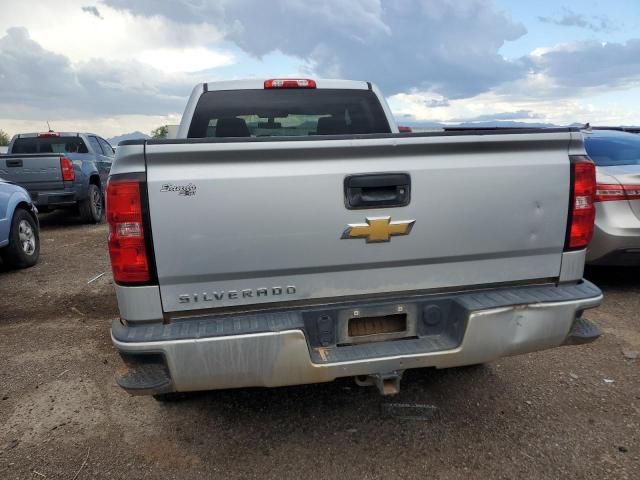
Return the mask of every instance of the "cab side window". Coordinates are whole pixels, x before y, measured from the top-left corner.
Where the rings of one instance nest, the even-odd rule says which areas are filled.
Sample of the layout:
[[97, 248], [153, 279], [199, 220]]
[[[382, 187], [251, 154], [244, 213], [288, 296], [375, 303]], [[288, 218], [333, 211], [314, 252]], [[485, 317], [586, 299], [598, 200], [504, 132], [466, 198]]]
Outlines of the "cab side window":
[[98, 137], [98, 140], [101, 146], [103, 151], [106, 156], [112, 157], [114, 156], [114, 152], [112, 147], [107, 141], [102, 138]]
[[96, 137], [92, 136], [88, 137], [91, 147], [95, 154], [101, 155], [105, 154], [102, 149]]

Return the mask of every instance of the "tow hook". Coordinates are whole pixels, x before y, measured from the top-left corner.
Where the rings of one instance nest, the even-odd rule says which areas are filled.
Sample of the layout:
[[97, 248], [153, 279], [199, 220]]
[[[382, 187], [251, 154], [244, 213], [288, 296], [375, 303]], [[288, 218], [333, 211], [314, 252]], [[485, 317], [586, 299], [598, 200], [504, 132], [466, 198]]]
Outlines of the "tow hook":
[[376, 386], [381, 394], [385, 396], [389, 396], [398, 394], [400, 390], [400, 381], [402, 377], [403, 371], [393, 371], [388, 373], [381, 373], [363, 376], [356, 376], [355, 381], [358, 386]]

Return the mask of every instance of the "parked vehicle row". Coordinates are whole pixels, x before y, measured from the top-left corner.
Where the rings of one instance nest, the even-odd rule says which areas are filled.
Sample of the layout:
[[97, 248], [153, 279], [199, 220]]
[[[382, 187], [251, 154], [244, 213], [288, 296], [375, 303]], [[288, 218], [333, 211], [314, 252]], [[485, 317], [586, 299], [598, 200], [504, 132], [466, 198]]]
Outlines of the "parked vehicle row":
[[40, 211], [45, 212], [61, 208], [77, 211], [85, 223], [96, 223], [102, 221], [104, 209], [104, 190], [114, 154], [114, 150], [107, 141], [93, 134], [70, 132], [50, 132], [17, 134], [11, 141], [7, 154], [0, 157], [0, 177], [20, 185], [28, 191], [34, 203]]
[[372, 83], [335, 80], [276, 79], [209, 83], [195, 86], [175, 140], [122, 141], [112, 168], [115, 150], [102, 138], [88, 133], [45, 132], [16, 135], [0, 164], [0, 254], [7, 265], [28, 268], [40, 256], [38, 212], [62, 208], [77, 211], [87, 224], [102, 221], [106, 198], [110, 253], [121, 319], [112, 323], [112, 339], [128, 367], [117, 381], [127, 392], [164, 398], [173, 392], [255, 386], [276, 386], [329, 381], [351, 375], [361, 385], [375, 385], [383, 395], [397, 392], [405, 369], [429, 367], [444, 368], [481, 363], [504, 356], [593, 341], [601, 334], [583, 315], [586, 310], [598, 306], [603, 296], [597, 287], [582, 278], [585, 262], [597, 265], [640, 265], [640, 137], [625, 131], [597, 129], [458, 129], [418, 134], [397, 126], [382, 95]]
[[[50, 132], [21, 134], [15, 136], [10, 147], [1, 147], [0, 153], [7, 154], [0, 161], [0, 174], [26, 188], [35, 204], [43, 212], [63, 208], [79, 213], [84, 221], [92, 224], [102, 220], [104, 208], [104, 185], [116, 150], [107, 141], [96, 135], [84, 133], [62, 133]], [[640, 197], [638, 193], [640, 163], [640, 129], [628, 127], [589, 127], [583, 130], [587, 152], [596, 163], [598, 175], [599, 192], [596, 196], [596, 225], [594, 237], [588, 249], [587, 264], [626, 266], [640, 264], [640, 220], [638, 216]], [[399, 133], [411, 133], [411, 128], [398, 126]], [[448, 128], [444, 131], [466, 131], [470, 129], [456, 129]], [[264, 124], [260, 126], [274, 129], [275, 125]], [[292, 132], [280, 130], [288, 135]], [[254, 130], [255, 135], [263, 135]]]
[[47, 212], [58, 209], [66, 209], [73, 214], [79, 214], [83, 222], [95, 224], [104, 218], [104, 192], [115, 151], [108, 142], [97, 135], [85, 133], [48, 131], [40, 133], [27, 133], [14, 136], [8, 147], [8, 152], [0, 157], [0, 256], [7, 265], [19, 268], [33, 266], [39, 258], [39, 225], [37, 212]]

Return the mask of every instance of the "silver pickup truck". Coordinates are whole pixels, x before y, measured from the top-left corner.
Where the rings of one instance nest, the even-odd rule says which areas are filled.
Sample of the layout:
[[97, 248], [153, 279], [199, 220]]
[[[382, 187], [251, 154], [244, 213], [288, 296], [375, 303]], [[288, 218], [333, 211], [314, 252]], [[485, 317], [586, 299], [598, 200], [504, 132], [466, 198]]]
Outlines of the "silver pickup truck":
[[196, 86], [186, 107], [177, 139], [121, 142], [107, 186], [107, 217], [110, 228], [109, 246], [121, 318], [112, 323], [112, 338], [125, 363], [116, 380], [127, 392], [164, 398], [172, 392], [259, 386], [271, 387], [331, 381], [339, 377], [355, 377], [359, 385], [375, 385], [383, 394], [396, 394], [404, 370], [425, 367], [445, 368], [488, 362], [500, 357], [595, 340], [600, 332], [581, 315], [602, 302], [601, 290], [582, 278], [586, 247], [593, 232], [595, 176], [593, 163], [586, 156], [580, 131], [568, 128], [550, 129], [399, 133], [385, 100], [375, 86], [367, 82], [329, 80], [279, 79], [206, 83]]

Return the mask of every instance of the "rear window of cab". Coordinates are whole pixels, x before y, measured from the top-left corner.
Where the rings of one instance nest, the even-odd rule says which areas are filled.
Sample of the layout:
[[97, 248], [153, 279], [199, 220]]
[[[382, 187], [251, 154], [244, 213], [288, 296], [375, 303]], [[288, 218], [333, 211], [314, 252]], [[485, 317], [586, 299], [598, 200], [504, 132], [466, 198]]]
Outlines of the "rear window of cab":
[[241, 90], [210, 91], [202, 94], [196, 106], [188, 134], [188, 138], [227, 137], [269, 137], [325, 135], [390, 133], [390, 127], [383, 109], [376, 95], [371, 90], [330, 89], [247, 89]]
[[88, 153], [88, 150], [82, 138], [75, 136], [67, 137], [24, 137], [15, 139], [11, 151], [14, 154], [26, 154], [49, 153], [56, 154], [79, 153]]

